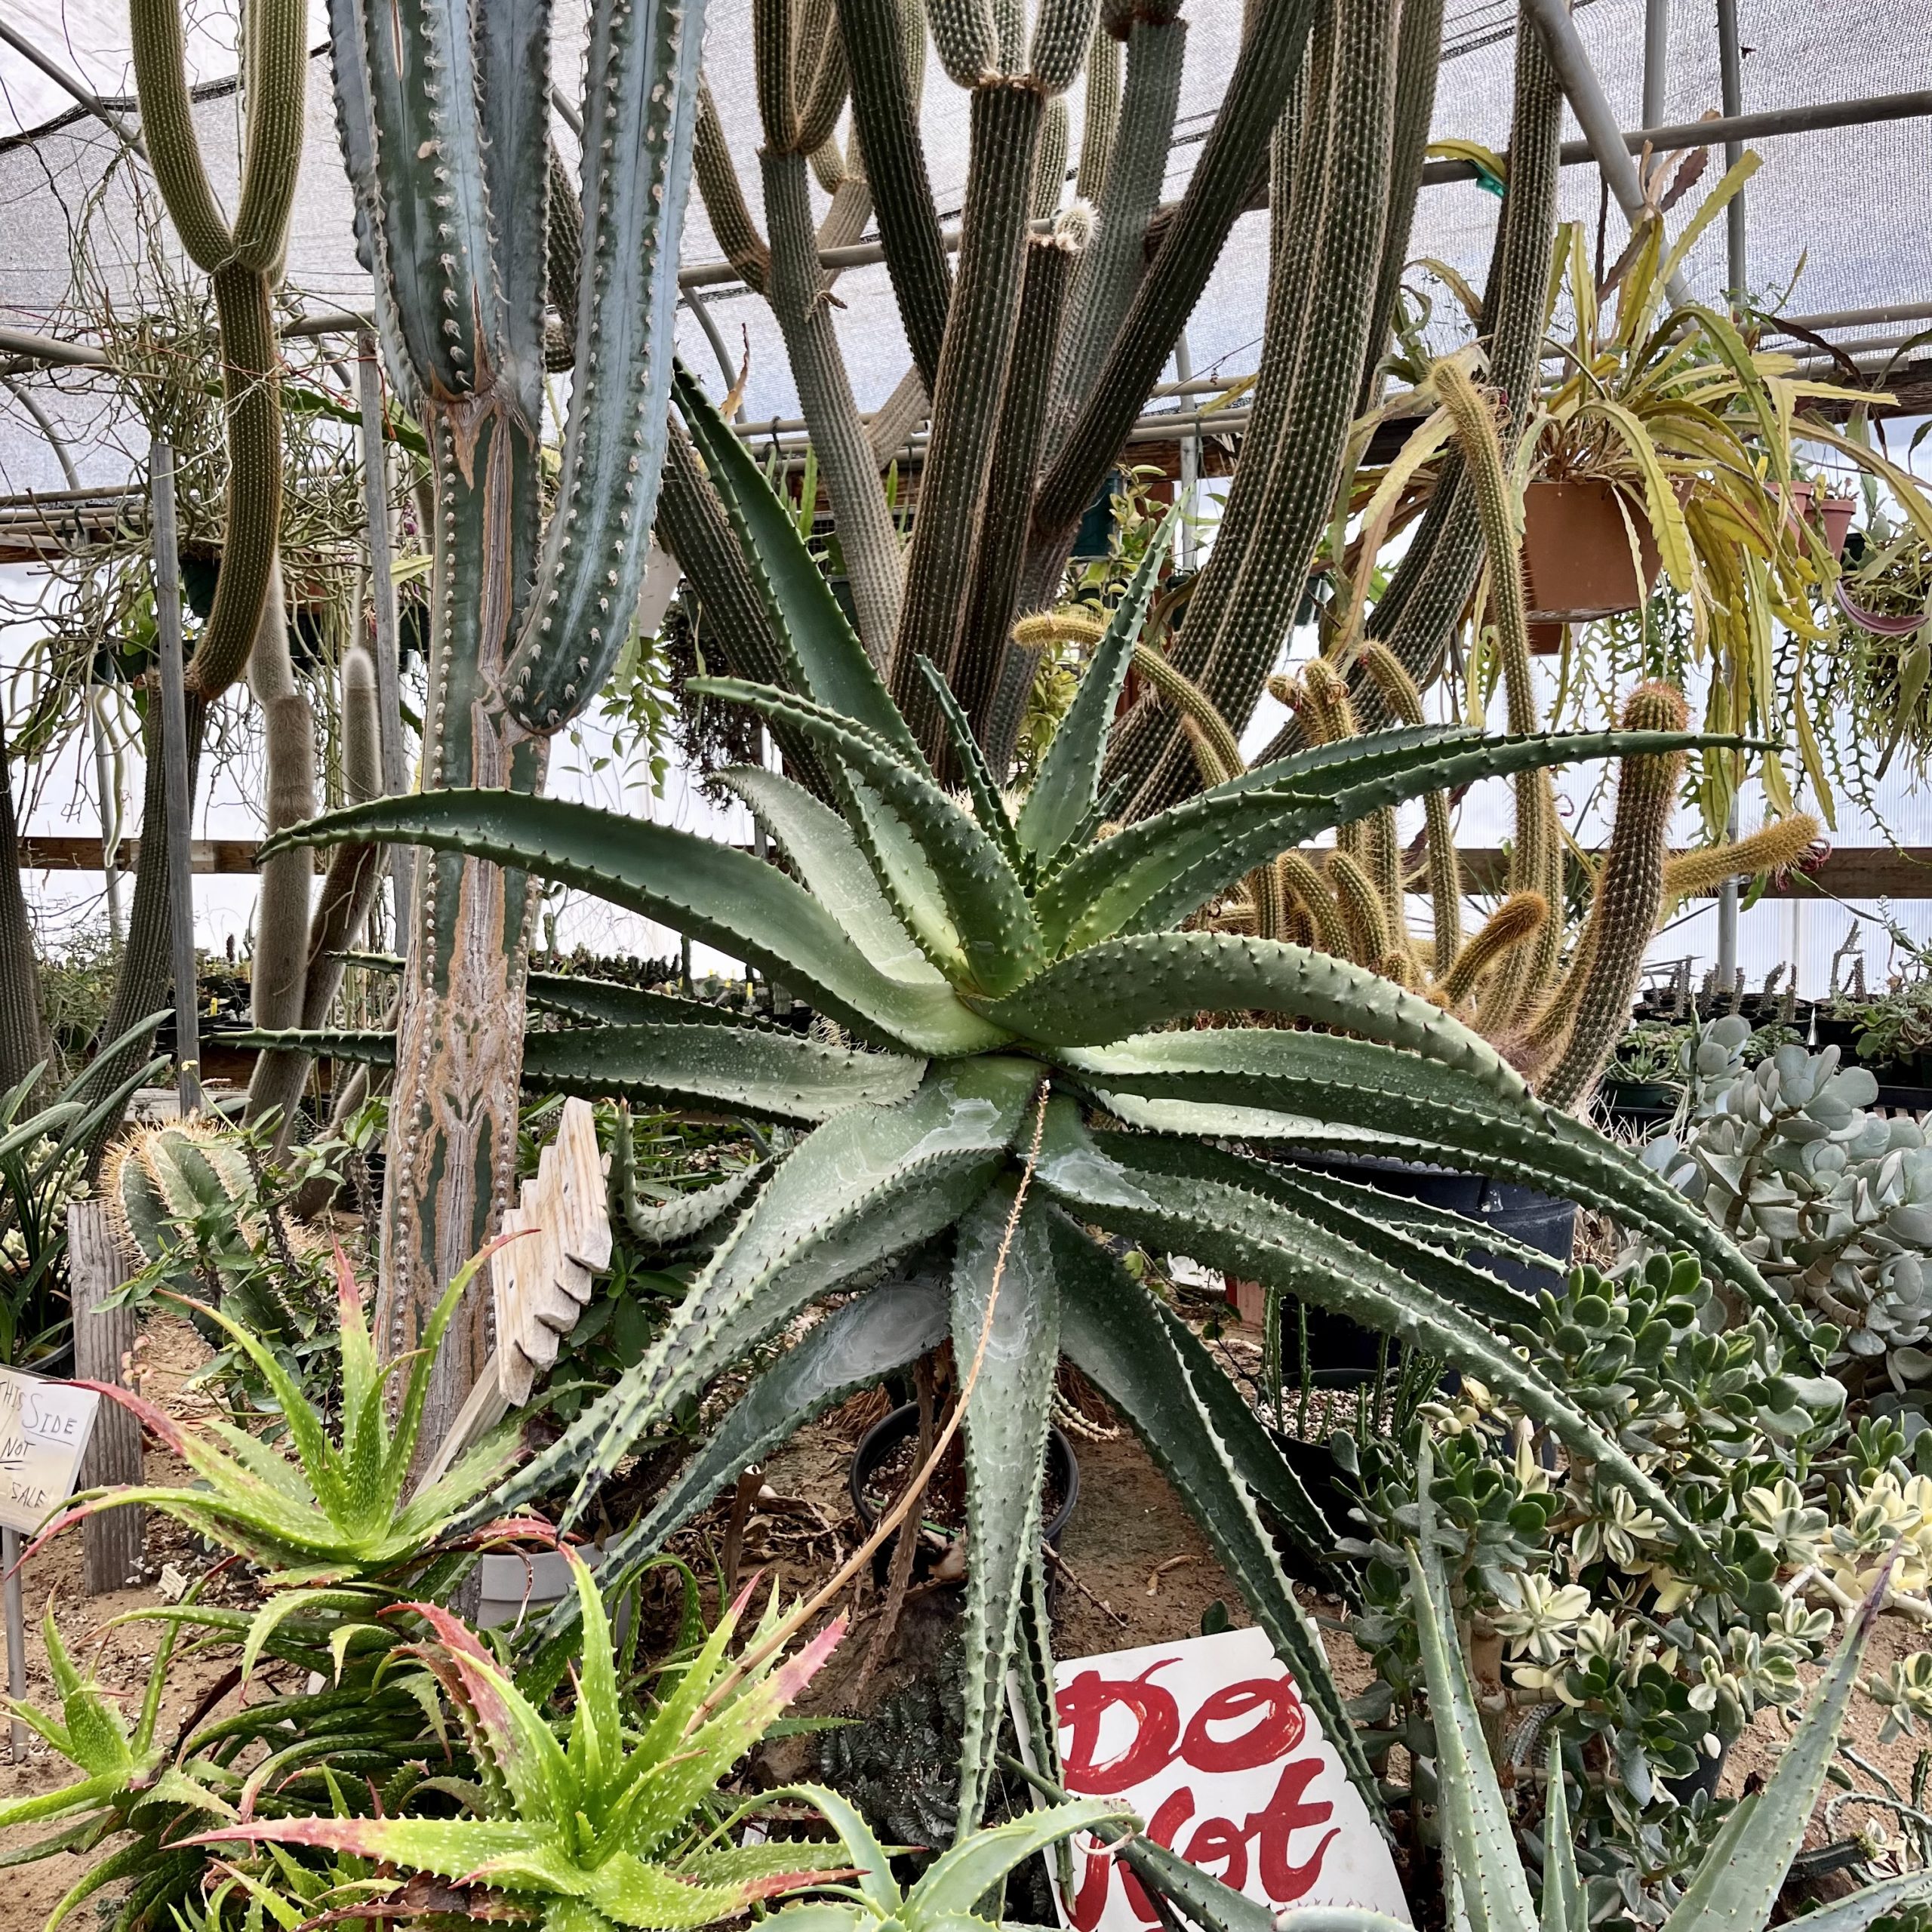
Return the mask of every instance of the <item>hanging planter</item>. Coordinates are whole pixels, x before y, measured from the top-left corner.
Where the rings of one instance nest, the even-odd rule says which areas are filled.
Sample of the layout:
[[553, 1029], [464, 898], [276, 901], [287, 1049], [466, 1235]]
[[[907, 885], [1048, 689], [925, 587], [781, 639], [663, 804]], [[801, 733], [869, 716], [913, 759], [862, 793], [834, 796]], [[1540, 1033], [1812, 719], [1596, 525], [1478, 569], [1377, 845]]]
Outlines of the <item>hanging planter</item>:
[[[1614, 485], [1607, 481], [1586, 479], [1565, 482], [1534, 481], [1525, 489], [1523, 555], [1531, 650], [1534, 654], [1552, 655], [1561, 648], [1563, 626], [1628, 612], [1641, 608], [1657, 579], [1660, 563], [1656, 540], [1641, 508], [1633, 508], [1628, 525]], [[1638, 555], [1634, 567], [1629, 531], [1635, 528]]]
[[1835, 558], [1842, 557], [1857, 506], [1856, 497], [1826, 495], [1818, 500], [1814, 485], [1806, 481], [1795, 481], [1789, 485], [1790, 506], [1787, 518], [1795, 531], [1799, 525], [1810, 524], [1821, 532], [1828, 549]]

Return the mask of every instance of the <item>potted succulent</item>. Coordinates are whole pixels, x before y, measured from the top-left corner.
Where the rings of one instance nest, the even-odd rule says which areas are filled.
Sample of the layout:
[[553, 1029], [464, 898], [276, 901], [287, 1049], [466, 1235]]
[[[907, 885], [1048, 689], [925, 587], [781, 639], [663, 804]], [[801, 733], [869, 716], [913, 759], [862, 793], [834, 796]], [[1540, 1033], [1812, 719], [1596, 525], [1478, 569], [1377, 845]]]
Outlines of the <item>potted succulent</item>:
[[1694, 1029], [1685, 1025], [1650, 1022], [1634, 1026], [1619, 1041], [1604, 1071], [1599, 1097], [1601, 1109], [1614, 1121], [1647, 1125], [1674, 1113], [1684, 1091], [1681, 1048]]

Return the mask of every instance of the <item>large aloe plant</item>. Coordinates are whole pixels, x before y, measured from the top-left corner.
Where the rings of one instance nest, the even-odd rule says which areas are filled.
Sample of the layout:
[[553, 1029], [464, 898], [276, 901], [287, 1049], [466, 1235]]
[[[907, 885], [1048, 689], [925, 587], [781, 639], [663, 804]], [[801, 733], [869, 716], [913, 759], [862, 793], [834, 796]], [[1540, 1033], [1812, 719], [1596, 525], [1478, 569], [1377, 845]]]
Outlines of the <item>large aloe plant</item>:
[[[1353, 1735], [1257, 1510], [1258, 1500], [1305, 1545], [1325, 1553], [1331, 1532], [1196, 1340], [1121, 1268], [1093, 1229], [1192, 1254], [1413, 1340], [1505, 1389], [1592, 1462], [1619, 1470], [1695, 1550], [1695, 1534], [1638, 1469], [1494, 1332], [1527, 1308], [1462, 1253], [1496, 1239], [1472, 1223], [1230, 1149], [1232, 1138], [1333, 1152], [1369, 1146], [1566, 1193], [1700, 1257], [1737, 1292], [1791, 1320], [1743, 1254], [1624, 1151], [1543, 1106], [1491, 1046], [1435, 1006], [1362, 968], [1297, 946], [1181, 928], [1192, 914], [1256, 865], [1321, 828], [1428, 789], [1586, 755], [1672, 749], [1682, 737], [1634, 733], [1494, 740], [1457, 728], [1407, 727], [1259, 767], [1158, 817], [1100, 838], [1104, 737], [1166, 546], [1155, 543], [1114, 614], [1078, 697], [1023, 799], [1000, 792], [943, 685], [933, 686], [970, 783], [970, 807], [943, 791], [777, 496], [695, 384], [680, 376], [677, 398], [789, 659], [792, 689], [712, 681], [705, 689], [795, 729], [837, 777], [838, 810], [762, 768], [726, 774], [783, 850], [797, 875], [676, 829], [509, 792], [452, 792], [349, 808], [289, 836], [315, 844], [386, 838], [484, 857], [586, 890], [741, 956], [803, 994], [864, 1044], [838, 1050], [666, 1001], [663, 1018], [593, 1036], [614, 1087], [685, 1097], [703, 1086], [734, 1112], [815, 1125], [754, 1196], [649, 1355], [494, 1499], [502, 1507], [576, 1481], [576, 1509], [642, 1433], [817, 1297], [922, 1244], [940, 1243], [950, 1281], [893, 1281], [822, 1324], [756, 1384], [626, 1546], [651, 1545], [813, 1413], [953, 1334], [963, 1364], [989, 1335], [967, 1427], [971, 1583], [961, 1819], [969, 1829], [983, 1801], [1008, 1658], [1020, 1635], [1040, 1651], [1039, 1476], [1057, 1357], [1063, 1352], [1107, 1391], [1180, 1491], [1346, 1755]], [[1233, 1011], [1297, 1023], [1214, 1025]]]
[[[549, 738], [591, 701], [627, 638], [643, 575], [663, 456], [677, 254], [689, 173], [704, 0], [595, 0], [588, 20], [573, 383], [554, 513], [544, 528], [540, 461], [550, 199], [550, 8], [545, 0], [330, 0], [338, 128], [389, 376], [426, 437], [435, 494], [429, 687], [420, 782], [425, 792], [482, 785], [528, 795], [541, 786]], [[389, 1137], [378, 1334], [386, 1351], [417, 1346], [449, 1280], [482, 1244], [512, 1189], [529, 888], [524, 873], [444, 848], [416, 875]], [[484, 1307], [472, 1297], [445, 1336], [426, 1413], [426, 1440], [440, 1438], [473, 1382], [487, 1349]]]

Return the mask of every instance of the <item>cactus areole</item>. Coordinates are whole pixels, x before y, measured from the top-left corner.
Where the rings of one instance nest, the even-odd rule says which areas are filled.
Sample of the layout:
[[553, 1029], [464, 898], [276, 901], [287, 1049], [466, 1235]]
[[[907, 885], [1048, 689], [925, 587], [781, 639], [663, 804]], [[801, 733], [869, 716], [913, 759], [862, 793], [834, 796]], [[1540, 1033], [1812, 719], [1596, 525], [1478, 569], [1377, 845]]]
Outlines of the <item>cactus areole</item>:
[[[690, 166], [704, 0], [595, 0], [589, 19], [574, 374], [555, 512], [543, 528], [540, 482], [549, 161], [550, 8], [516, 0], [328, 0], [337, 124], [389, 379], [423, 429], [432, 456], [435, 520], [429, 679], [420, 783], [426, 796], [469, 787], [528, 798], [541, 787], [549, 738], [589, 703], [622, 648], [643, 575], [665, 448], [677, 254]], [[525, 870], [441, 848], [418, 870], [401, 998], [389, 1134], [378, 1333], [387, 1352], [414, 1347], [447, 1282], [490, 1234], [512, 1186], [531, 889]], [[475, 1379], [487, 1347], [483, 1306], [474, 1297], [448, 1332], [429, 1399], [424, 1440], [437, 1441]]]
[[[1378, 1151], [1496, 1175], [1589, 1203], [1701, 1260], [1738, 1295], [1791, 1318], [1722, 1233], [1623, 1149], [1539, 1102], [1502, 1057], [1452, 1016], [1371, 971], [1304, 947], [1180, 928], [1256, 865], [1324, 828], [1431, 789], [1578, 758], [1675, 749], [1682, 734], [1487, 738], [1460, 728], [1416, 725], [1321, 746], [1255, 769], [1100, 839], [1104, 740], [1173, 529], [1149, 546], [1028, 792], [1016, 801], [994, 784], [952, 694], [931, 677], [971, 803], [941, 789], [885, 685], [747, 449], [681, 371], [675, 400], [788, 658], [789, 688], [713, 678], [696, 685], [808, 740], [832, 776], [835, 807], [762, 768], [725, 774], [784, 852], [790, 871], [688, 832], [512, 789], [451, 788], [348, 808], [272, 843], [406, 840], [436, 854], [432, 891], [481, 862], [584, 889], [742, 958], [795, 989], [862, 1044], [848, 1054], [688, 1002], [681, 1020], [602, 1032], [610, 1081], [631, 1097], [692, 1092], [696, 1069], [743, 1067], [731, 1112], [817, 1125], [753, 1191], [653, 1349], [492, 1500], [499, 1508], [574, 1484], [574, 1512], [641, 1435], [826, 1293], [864, 1290], [782, 1356], [620, 1547], [648, 1548], [814, 1413], [924, 1353], [950, 1329], [959, 1362], [980, 1361], [968, 1418], [968, 1666], [961, 1816], [970, 1825], [985, 1798], [1008, 1657], [1044, 1644], [1038, 1477], [1060, 1354], [1078, 1364], [1129, 1419], [1182, 1494], [1346, 1755], [1355, 1737], [1257, 1507], [1324, 1557], [1334, 1537], [1224, 1375], [1094, 1231], [1196, 1257], [1415, 1343], [1504, 1389], [1592, 1463], [1615, 1469], [1697, 1555], [1697, 1533], [1638, 1466], [1497, 1333], [1530, 1312], [1518, 1294], [1465, 1257], [1497, 1245], [1491, 1229], [1246, 1152], [1256, 1145]], [[1374, 1807], [1374, 1782], [1358, 1753], [1351, 1767]]]

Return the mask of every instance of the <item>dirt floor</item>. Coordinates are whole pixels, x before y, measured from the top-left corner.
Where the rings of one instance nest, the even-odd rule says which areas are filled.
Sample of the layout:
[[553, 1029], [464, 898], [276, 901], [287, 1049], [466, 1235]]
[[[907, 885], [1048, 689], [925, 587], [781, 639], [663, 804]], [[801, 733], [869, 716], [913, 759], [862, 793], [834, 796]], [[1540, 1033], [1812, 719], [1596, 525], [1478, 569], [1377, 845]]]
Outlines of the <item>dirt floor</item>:
[[[1136, 1441], [1124, 1429], [1102, 1439], [1077, 1438], [1080, 1498], [1062, 1540], [1054, 1600], [1055, 1648], [1061, 1656], [1091, 1654], [1198, 1633], [1204, 1614], [1218, 1602], [1235, 1626], [1248, 1621], [1241, 1600], [1172, 1491]], [[725, 1497], [678, 1540], [703, 1571], [715, 1558], [735, 1584], [756, 1571], [790, 1596], [817, 1586], [854, 1551], [861, 1537], [847, 1485], [852, 1450], [872, 1416], [861, 1407], [836, 1413], [800, 1434], [735, 1498]], [[159, 1627], [115, 1620], [174, 1598], [213, 1560], [185, 1531], [150, 1512], [143, 1580], [93, 1600], [80, 1595], [80, 1532], [70, 1530], [35, 1558], [26, 1573], [29, 1701], [46, 1706], [51, 1692], [38, 1623], [51, 1595], [69, 1649], [119, 1700], [131, 1718], [138, 1708]], [[886, 1654], [875, 1655], [886, 1592], [868, 1574], [852, 1592], [852, 1629], [808, 1700], [817, 1710], [863, 1709], [921, 1671], [956, 1619], [958, 1591], [943, 1580], [912, 1584]], [[143, 1350], [145, 1392], [188, 1420], [211, 1406], [206, 1394], [182, 1388], [205, 1355], [200, 1340], [183, 1321], [152, 1318]], [[35, 1932], [84, 1868], [81, 1859], [66, 1854], [8, 1870], [0, 1890], [0, 1932]], [[232, 1655], [221, 1651], [180, 1660], [170, 1675], [161, 1734], [174, 1737], [229, 1667]], [[1881, 1712], [1864, 1698], [1855, 1700], [1847, 1740], [1906, 1789], [1919, 1740], [1876, 1743]], [[72, 1775], [65, 1761], [34, 1738], [24, 1766], [0, 1760], [0, 1803], [54, 1789]], [[1306, 1605], [1324, 1628], [1332, 1663], [1346, 1694], [1365, 1687], [1367, 1663], [1339, 1626], [1343, 1605], [1304, 1595]], [[1786, 1728], [1781, 1719], [1766, 1717], [1730, 1755], [1724, 1786], [1733, 1792], [1774, 1763]], [[1872, 1672], [1927, 1643], [1932, 1633], [1900, 1618], [1883, 1620], [1869, 1654]], [[808, 1773], [809, 1740], [799, 1740], [770, 1767], [781, 1777]], [[50, 1830], [32, 1824], [0, 1832], [0, 1859], [15, 1854]], [[148, 1481], [186, 1480], [187, 1472], [149, 1443]], [[248, 1601], [246, 1580], [223, 1575], [208, 1592], [214, 1601]], [[1854, 1813], [1841, 1817], [1841, 1830], [1863, 1821]]]

